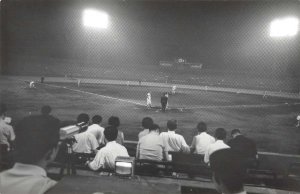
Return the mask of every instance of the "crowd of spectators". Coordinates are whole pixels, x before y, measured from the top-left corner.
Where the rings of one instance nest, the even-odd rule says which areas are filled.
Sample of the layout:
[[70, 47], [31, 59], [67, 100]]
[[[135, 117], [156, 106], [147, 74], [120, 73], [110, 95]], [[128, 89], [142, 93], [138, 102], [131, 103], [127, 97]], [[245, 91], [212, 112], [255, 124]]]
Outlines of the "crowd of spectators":
[[[157, 161], [171, 161], [172, 159], [168, 153], [171, 152], [177, 152], [197, 154], [203, 156], [204, 161], [213, 171], [213, 177], [216, 183], [222, 185], [222, 189], [230, 190], [233, 183], [227, 181], [228, 177], [236, 183], [241, 175], [238, 166], [227, 160], [229, 156], [244, 167], [257, 159], [257, 152], [255, 143], [251, 140], [243, 135], [239, 129], [232, 130], [231, 135], [232, 137], [230, 141], [226, 142], [227, 133], [224, 128], [217, 128], [213, 136], [207, 133], [207, 126], [205, 122], [199, 122], [196, 127], [199, 133], [194, 137], [190, 147], [182, 135], [176, 133], [177, 125], [177, 121], [173, 119], [166, 121], [167, 131], [161, 133], [160, 126], [154, 123], [153, 119], [149, 117], [144, 117], [141, 122], [143, 130], [138, 135], [138, 140], [136, 152], [136, 159], [143, 159]], [[1, 151], [9, 152], [15, 150], [14, 166], [10, 169], [0, 173], [0, 193], [42, 193], [53, 186], [56, 183], [47, 177], [45, 170], [46, 166], [55, 159], [58, 149], [60, 121], [51, 115], [51, 106], [46, 106], [42, 107], [40, 115], [31, 115], [21, 120], [14, 130], [5, 120], [6, 114], [6, 106], [1, 104], [0, 127], [0, 139]], [[101, 127], [102, 119], [101, 115], [94, 115], [90, 125], [90, 118], [88, 114], [84, 113], [78, 115], [76, 122], [84, 125], [80, 129], [79, 133], [73, 136], [72, 151], [78, 153], [94, 154], [94, 158], [84, 164], [92, 170], [107, 169], [115, 169], [115, 159], [119, 156], [129, 157], [128, 151], [124, 145], [124, 133], [117, 128], [120, 126], [120, 119], [115, 116], [111, 116], [108, 120], [108, 127]], [[230, 169], [235, 170], [238, 176], [230, 177]], [[243, 192], [243, 187], [241, 186], [232, 189], [237, 192]], [[220, 166], [225, 166], [228, 165], [227, 171], [222, 171]]]

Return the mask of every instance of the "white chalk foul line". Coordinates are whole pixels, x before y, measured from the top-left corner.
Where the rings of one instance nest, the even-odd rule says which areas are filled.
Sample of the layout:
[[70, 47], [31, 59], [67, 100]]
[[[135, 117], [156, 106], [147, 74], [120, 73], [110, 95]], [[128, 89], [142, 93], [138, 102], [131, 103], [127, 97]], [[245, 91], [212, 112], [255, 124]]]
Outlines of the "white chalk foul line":
[[215, 106], [217, 105], [211, 106], [201, 106], [185, 108], [176, 108], [179, 109], [207, 109], [224, 108], [265, 108], [272, 107], [287, 106], [296, 105], [300, 105], [300, 103], [279, 103], [277, 104], [262, 104], [246, 105], [225, 105]]
[[[200, 109], [206, 109], [225, 108], [262, 108], [275, 107], [282, 106], [295, 105], [299, 105], [300, 103], [293, 103], [289, 104], [285, 103], [279, 103], [277, 104], [263, 104], [245, 105], [226, 105], [214, 106], [216, 105], [210, 106], [205, 106], [189, 107], [177, 108], [177, 107], [173, 109], [183, 110]], [[118, 98], [113, 97], [94, 93], [80, 90], [76, 89], [68, 88], [63, 86], [59, 86], [51, 84], [45, 84], [44, 82], [44, 85], [49, 85], [47, 86], [53, 87], [65, 89], [72, 91], [88, 94], [93, 95], [100, 97], [116, 100], [125, 102], [137, 105], [144, 106], [146, 105], [134, 101]], [[169, 109], [172, 109], [172, 107], [169, 107]]]
[[[282, 106], [299, 105], [300, 103], [279, 103], [277, 104], [265, 104], [245, 105], [226, 105], [214, 106], [216, 105], [210, 106], [204, 106], [184, 107], [170, 107], [168, 108], [182, 110], [201, 109], [205, 109], [224, 108], [262, 108], [275, 107]], [[94, 93], [80, 90], [69, 88], [62, 86], [58, 86], [56, 85], [43, 83], [43, 85], [47, 85], [47, 86], [59, 88], [82, 93], [93, 95], [100, 97], [116, 100], [125, 102], [137, 105], [144, 106], [146, 105], [144, 104], [129, 100], [107, 96]], [[14, 79], [23, 82], [28, 80]], [[40, 84], [42, 83], [36, 82], [36, 84]]]
[[140, 103], [133, 101], [125, 99], [117, 98], [109, 96], [103, 95], [98, 94], [94, 93], [81, 90], [69, 88], [63, 86], [59, 86], [51, 84], [45, 84], [44, 82], [44, 86], [45, 85], [52, 87], [64, 89], [76, 92], [92, 95], [99, 97], [115, 100], [129, 103], [142, 106], [145, 106], [145, 104]]

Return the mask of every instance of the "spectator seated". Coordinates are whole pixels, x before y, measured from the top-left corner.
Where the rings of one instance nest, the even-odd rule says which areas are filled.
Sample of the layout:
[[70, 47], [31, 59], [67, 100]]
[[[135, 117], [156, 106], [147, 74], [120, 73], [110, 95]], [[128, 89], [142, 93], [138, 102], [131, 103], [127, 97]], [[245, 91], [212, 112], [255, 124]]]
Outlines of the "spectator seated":
[[0, 144], [0, 173], [3, 169], [4, 170], [8, 169], [12, 167], [14, 163], [13, 157], [13, 153], [12, 151], [8, 151], [8, 145], [6, 144]]
[[164, 147], [165, 146], [165, 151], [172, 151], [189, 153], [190, 151], [190, 147], [187, 145], [185, 140], [183, 136], [179, 134], [176, 134], [175, 132], [177, 128], [177, 121], [175, 120], [169, 120], [167, 123], [168, 132], [163, 132], [159, 135], [162, 137]]
[[125, 147], [118, 143], [116, 141], [118, 133], [118, 129], [114, 126], [109, 126], [105, 128], [104, 133], [105, 138], [107, 142], [106, 146], [99, 150], [96, 155], [93, 161], [89, 162], [88, 164], [89, 168], [95, 171], [99, 170], [100, 169], [107, 169], [114, 170], [115, 168], [115, 159], [119, 156], [123, 156], [127, 157], [129, 156], [127, 151]]

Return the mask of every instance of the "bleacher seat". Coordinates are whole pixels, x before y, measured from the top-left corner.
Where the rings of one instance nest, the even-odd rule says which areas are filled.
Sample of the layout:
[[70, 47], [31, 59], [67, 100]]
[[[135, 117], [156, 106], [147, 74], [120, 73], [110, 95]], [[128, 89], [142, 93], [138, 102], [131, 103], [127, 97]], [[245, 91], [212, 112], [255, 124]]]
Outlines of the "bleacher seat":
[[298, 162], [294, 163], [291, 163], [289, 166], [287, 174], [285, 181], [286, 181], [287, 188], [295, 190], [300, 191], [300, 163]]
[[136, 159], [135, 164], [135, 174], [139, 175], [158, 176], [163, 176], [169, 173], [170, 165], [171, 167], [171, 162], [165, 161], [158, 161], [143, 159]]
[[279, 179], [278, 181], [277, 175], [275, 172], [269, 169], [247, 169], [246, 173], [245, 182], [247, 184], [259, 186], [277, 187], [275, 186], [278, 185]]
[[293, 163], [289, 165], [287, 177], [290, 179], [292, 179], [300, 181], [300, 163], [296, 162], [298, 163]]
[[178, 152], [170, 152], [168, 153], [172, 155], [172, 170], [177, 173], [184, 173], [188, 174], [191, 178], [198, 176], [210, 179], [212, 174], [210, 168], [204, 163], [203, 156], [198, 154], [193, 154]]

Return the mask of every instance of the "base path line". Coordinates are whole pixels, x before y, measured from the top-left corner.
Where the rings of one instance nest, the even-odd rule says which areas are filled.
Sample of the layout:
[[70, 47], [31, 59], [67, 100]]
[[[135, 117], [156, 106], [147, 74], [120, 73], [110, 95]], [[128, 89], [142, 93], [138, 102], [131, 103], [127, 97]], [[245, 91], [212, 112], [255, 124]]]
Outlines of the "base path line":
[[[299, 105], [300, 103], [293, 103], [289, 104], [285, 103], [279, 103], [277, 104], [266, 104], [246, 105], [222, 105], [218, 106], [212, 105], [214, 106], [203, 106], [183, 107], [168, 107], [171, 108], [181, 110], [203, 109], [220, 108], [264, 108], [271, 107], [284, 106], [295, 105]], [[137, 105], [139, 105], [144, 107], [146, 105], [141, 103], [129, 100], [102, 95], [94, 93], [76, 89], [69, 88], [62, 86], [58, 86], [58, 85], [42, 83], [36, 82], [36, 84], [41, 84], [53, 87], [70, 90], [71, 91], [83, 93], [93, 95], [100, 97], [116, 100], [125, 102]], [[21, 79], [15, 78], [13, 79], [24, 82], [28, 80], [26, 80]]]
[[100, 97], [109, 99], [116, 100], [124, 102], [133, 104], [143, 106], [145, 106], [145, 104], [139, 103], [134, 101], [123, 99], [113, 97], [109, 96], [102, 95], [94, 93], [81, 90], [69, 88], [61, 86], [59, 86], [51, 84], [47, 84], [43, 83], [43, 85], [48, 85], [46, 86], [52, 87], [64, 89], [72, 91], [81, 93], [88, 94]]
[[187, 108], [185, 107], [181, 107], [177, 109], [203, 109], [220, 108], [265, 108], [272, 107], [287, 106], [296, 105], [300, 105], [300, 103], [278, 103], [276, 104], [260, 104], [246, 105], [240, 104], [242, 105], [225, 105], [215, 106], [217, 105], [209, 106], [200, 106]]
[[[178, 89], [185, 89], [198, 90], [216, 92], [225, 92], [241, 94], [259, 95], [264, 96], [268, 96], [285, 98], [296, 99], [300, 99], [300, 93], [295, 93], [276, 91], [260, 90], [250, 89], [236, 88], [224, 87], [205, 85], [191, 85], [183, 84], [169, 83], [165, 83], [146, 81], [142, 81], [141, 84], [137, 81], [127, 80], [111, 80], [107, 79], [85, 78], [80, 78], [58, 77], [45, 77], [46, 81], [49, 82], [73, 83], [78, 82], [75, 80], [80, 80], [81, 84], [88, 83], [88, 84], [97, 83], [115, 85], [126, 85], [129, 83], [130, 86], [139, 86], [162, 87], [171, 89], [172, 85], [176, 85]], [[24, 81], [37, 80], [41, 77], [33, 76], [5, 76], [13, 79], [21, 79]]]

